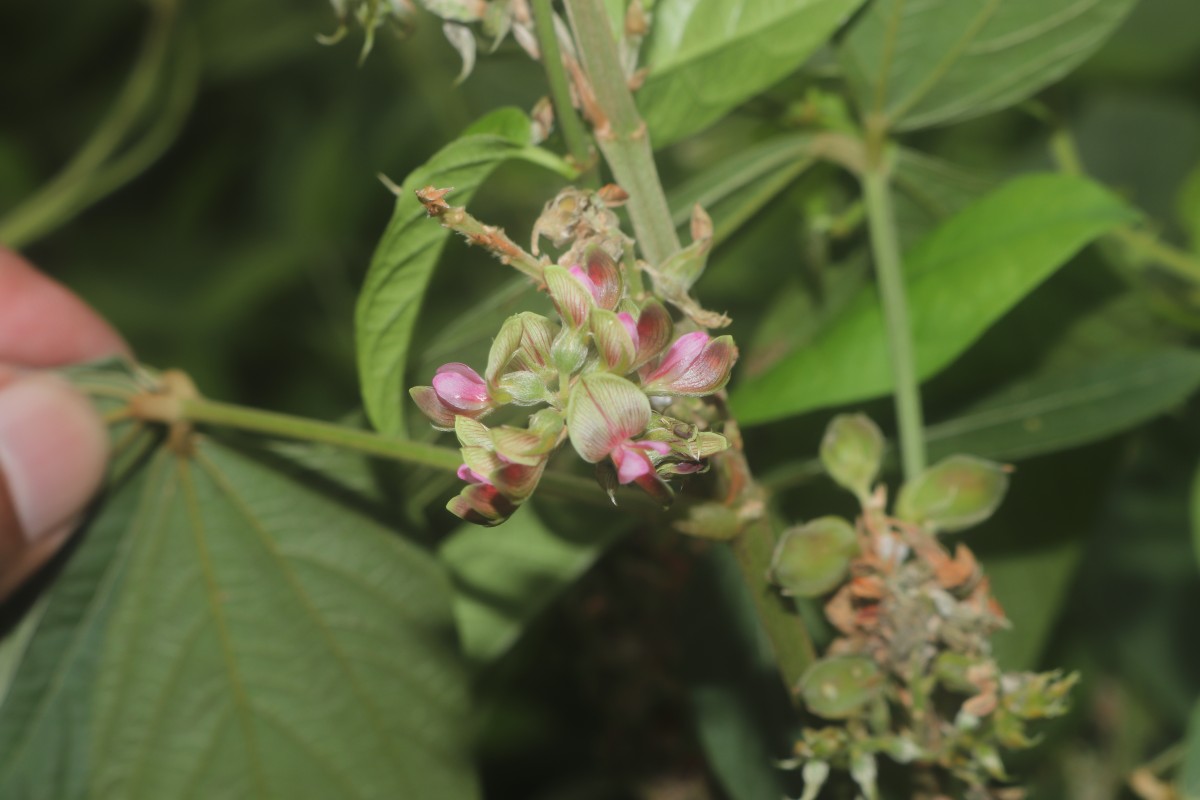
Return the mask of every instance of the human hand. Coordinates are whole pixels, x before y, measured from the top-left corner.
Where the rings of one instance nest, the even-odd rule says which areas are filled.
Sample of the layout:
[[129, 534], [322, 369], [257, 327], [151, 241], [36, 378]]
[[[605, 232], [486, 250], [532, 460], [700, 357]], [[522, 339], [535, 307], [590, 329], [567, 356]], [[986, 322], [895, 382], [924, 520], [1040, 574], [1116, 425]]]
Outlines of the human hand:
[[0, 601], [9, 595], [44, 564], [67, 540], [84, 506], [99, 487], [106, 468], [109, 444], [105, 427], [89, 400], [63, 379], [44, 370], [48, 368], [129, 352], [120, 336], [85, 303], [12, 252], [0, 247]]

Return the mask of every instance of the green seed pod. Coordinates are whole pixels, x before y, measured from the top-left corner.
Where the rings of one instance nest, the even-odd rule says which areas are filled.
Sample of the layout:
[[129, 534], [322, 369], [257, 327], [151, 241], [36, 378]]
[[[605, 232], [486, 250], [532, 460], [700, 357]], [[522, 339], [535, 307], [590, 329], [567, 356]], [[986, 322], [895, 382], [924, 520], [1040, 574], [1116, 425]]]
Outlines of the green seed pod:
[[897, 500], [896, 513], [901, 519], [929, 526], [936, 530], [951, 532], [971, 527], [987, 519], [1001, 503], [1008, 486], [1007, 471], [1002, 465], [972, 456], [954, 455], [943, 460], [908, 482], [901, 489]]
[[820, 457], [825, 470], [838, 484], [864, 499], [869, 493], [881, 466], [884, 446], [884, 439], [878, 427], [864, 414], [843, 414], [837, 416], [829, 423], [820, 446]]
[[773, 582], [780, 586], [784, 594], [813, 597], [826, 593], [841, 583], [846, 574], [850, 561], [858, 552], [857, 536], [853, 527], [841, 517], [827, 516], [787, 530], [783, 533], [775, 550], [770, 567], [770, 575]]
[[675, 523], [675, 529], [689, 535], [714, 540], [727, 541], [733, 538], [740, 532], [742, 524], [734, 510], [722, 503], [714, 502], [707, 502], [691, 506], [688, 511], [687, 518]]
[[853, 717], [870, 701], [878, 696], [883, 688], [884, 676], [882, 671], [873, 659], [863, 656], [837, 656], [821, 659], [810, 667], [801, 678], [800, 689], [804, 701], [809, 710], [826, 719], [847, 719]]
[[934, 673], [939, 683], [948, 690], [958, 692], [975, 693], [979, 688], [968, 679], [968, 673], [971, 667], [977, 662], [967, 655], [950, 651], [944, 651], [934, 661]]

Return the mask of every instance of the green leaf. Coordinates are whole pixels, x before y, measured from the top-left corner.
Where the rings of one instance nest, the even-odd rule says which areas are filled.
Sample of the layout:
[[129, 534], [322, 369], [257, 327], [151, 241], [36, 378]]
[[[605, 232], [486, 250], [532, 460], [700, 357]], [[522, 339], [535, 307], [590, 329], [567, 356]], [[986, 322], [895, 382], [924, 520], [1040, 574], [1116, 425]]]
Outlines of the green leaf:
[[435, 560], [419, 549], [334, 499], [342, 490], [318, 486], [279, 454], [237, 450], [198, 436], [186, 455], [163, 448], [121, 485], [115, 486], [49, 595], [0, 710], [0, 795], [7, 797], [79, 798], [92, 797], [150, 798], [204, 796], [272, 798], [409, 796], [470, 798], [478, 795], [466, 738], [466, 674], [457, 654], [448, 582]]
[[373, 425], [382, 432], [405, 437], [408, 399], [404, 383], [410, 345], [422, 298], [450, 232], [427, 217], [414, 192], [427, 185], [455, 188], [448, 201], [460, 206], [468, 204], [479, 186], [504, 161], [518, 158], [570, 175], [569, 167], [547, 152], [531, 146], [530, 121], [521, 111], [507, 107], [484, 117], [407, 177], [397, 197], [394, 213], [375, 252], [356, 308], [356, 329], [358, 364], [365, 408]]
[[693, 205], [698, 204], [712, 216], [714, 228], [713, 237], [714, 246], [727, 238], [749, 220], [812, 165], [811, 146], [813, 137], [804, 133], [777, 137], [750, 146], [735, 155], [721, 159], [713, 166], [669, 192], [668, 202], [674, 224], [682, 229], [690, 223]]
[[797, 69], [862, 4], [862, 0], [661, 0], [654, 5], [653, 27], [644, 49], [643, 66], [650, 71], [636, 98], [655, 147], [662, 147], [707, 127], [733, 108]]
[[893, 130], [909, 130], [963, 120], [1015, 104], [1063, 77], [1096, 50], [1123, 20], [1137, 0], [928, 0], [918, 3], [907, 0], [878, 0], [859, 17], [844, 42], [841, 54], [850, 84], [864, 113], [881, 116]]
[[531, 507], [524, 506], [500, 528], [488, 529], [473, 525], [462, 525], [443, 542], [438, 553], [451, 575], [455, 590], [454, 611], [465, 657], [473, 667], [480, 670], [507, 653], [530, 623], [567, 587], [580, 577], [627, 528], [626, 524], [572, 529], [571, 534], [553, 531], [542, 523]]
[[1079, 364], [1040, 369], [1030, 378], [1011, 384], [967, 408], [948, 421], [927, 427], [926, 436], [933, 458], [953, 452], [969, 452], [997, 459], [1018, 459], [1068, 448], [1095, 441], [1133, 427], [1183, 403], [1200, 385], [1200, 354], [1180, 347], [1162, 345], [1146, 353], [1105, 356]]
[[[1075, 176], [1029, 175], [1010, 182], [944, 223], [905, 257], [906, 292], [911, 311], [918, 371], [924, 379], [946, 367], [997, 320], [1091, 240], [1134, 216], [1116, 197], [1093, 183]], [[883, 321], [874, 288], [865, 289], [838, 320], [824, 330], [811, 345], [784, 358], [759, 377], [742, 383], [733, 393], [732, 402], [742, 423], [756, 423], [887, 394], [892, 386]]]

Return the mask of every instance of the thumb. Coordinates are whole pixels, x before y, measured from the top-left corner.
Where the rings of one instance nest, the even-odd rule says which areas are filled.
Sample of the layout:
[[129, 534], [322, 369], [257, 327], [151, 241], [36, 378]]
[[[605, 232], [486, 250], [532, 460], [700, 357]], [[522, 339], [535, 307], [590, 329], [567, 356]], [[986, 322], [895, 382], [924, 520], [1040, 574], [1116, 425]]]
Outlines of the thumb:
[[55, 554], [68, 538], [81, 511], [103, 481], [108, 454], [108, 440], [104, 424], [87, 399], [62, 378], [48, 373], [30, 373], [0, 387], [0, 600], [8, 595]]

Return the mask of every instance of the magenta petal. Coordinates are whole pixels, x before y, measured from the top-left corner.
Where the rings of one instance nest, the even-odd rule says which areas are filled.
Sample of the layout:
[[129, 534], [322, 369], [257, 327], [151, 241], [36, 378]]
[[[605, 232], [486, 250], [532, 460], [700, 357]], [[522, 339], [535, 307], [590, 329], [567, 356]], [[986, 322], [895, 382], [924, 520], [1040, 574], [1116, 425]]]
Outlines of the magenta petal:
[[659, 382], [668, 383], [683, 373], [702, 352], [709, 341], [709, 335], [702, 331], [696, 331], [682, 336], [673, 343], [661, 362], [652, 372], [647, 375], [644, 382], [648, 384]]
[[628, 484], [645, 475], [654, 471], [648, 456], [633, 443], [625, 441], [614, 449], [611, 456], [618, 469], [618, 480], [620, 484]]
[[484, 484], [491, 485], [491, 482], [484, 476], [473, 470], [466, 464], [462, 464], [457, 471], [457, 475], [460, 479], [473, 484]]
[[661, 455], [665, 455], [671, 452], [671, 447], [665, 442], [647, 440], [643, 441], [633, 442], [631, 446], [642, 450], [653, 451]]
[[638, 332], [638, 324], [630, 314], [626, 312], [621, 312], [616, 315], [625, 328], [634, 344], [635, 352], [638, 348], [640, 339]]
[[441, 401], [453, 409], [469, 412], [481, 411], [492, 403], [485, 381], [474, 370], [464, 364], [452, 363], [439, 368], [432, 381], [434, 390]]
[[586, 287], [592, 295], [594, 299], [599, 299], [600, 290], [581, 266], [573, 266], [568, 269], [569, 273], [573, 275]]

